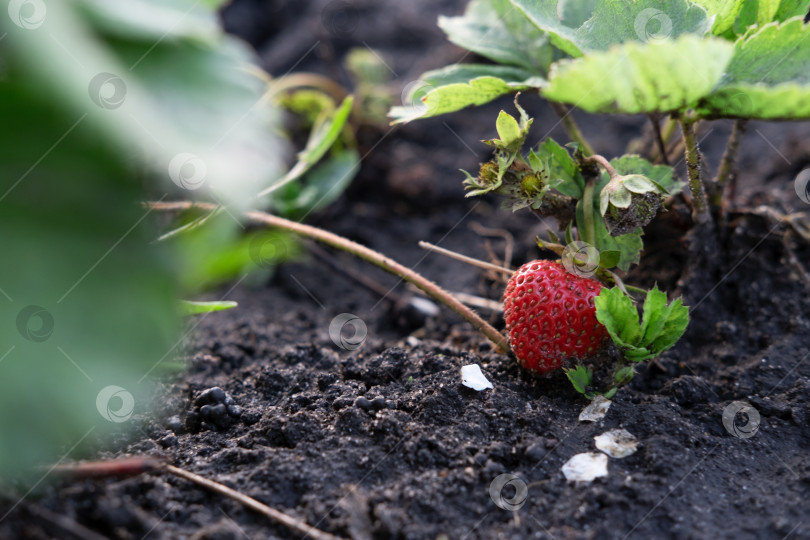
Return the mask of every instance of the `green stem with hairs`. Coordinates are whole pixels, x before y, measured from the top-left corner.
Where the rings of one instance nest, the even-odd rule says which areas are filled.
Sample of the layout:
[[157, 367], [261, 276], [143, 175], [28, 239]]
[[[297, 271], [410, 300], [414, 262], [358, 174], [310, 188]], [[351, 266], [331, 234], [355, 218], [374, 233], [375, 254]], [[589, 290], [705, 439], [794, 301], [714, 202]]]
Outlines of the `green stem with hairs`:
[[593, 211], [595, 181], [591, 177], [586, 183], [583, 196], [583, 213], [585, 224], [585, 241], [592, 246], [596, 246], [596, 240], [595, 225]]
[[719, 208], [722, 204], [723, 200], [724, 189], [730, 177], [738, 152], [740, 141], [746, 129], [748, 121], [747, 119], [737, 119], [734, 124], [716, 175], [712, 184], [712, 205]]
[[701, 157], [694, 128], [695, 121], [691, 119], [680, 118], [682, 132], [689, 184], [692, 195], [692, 207], [693, 221], [697, 224], [706, 224], [711, 218], [708, 209], [701, 168]]

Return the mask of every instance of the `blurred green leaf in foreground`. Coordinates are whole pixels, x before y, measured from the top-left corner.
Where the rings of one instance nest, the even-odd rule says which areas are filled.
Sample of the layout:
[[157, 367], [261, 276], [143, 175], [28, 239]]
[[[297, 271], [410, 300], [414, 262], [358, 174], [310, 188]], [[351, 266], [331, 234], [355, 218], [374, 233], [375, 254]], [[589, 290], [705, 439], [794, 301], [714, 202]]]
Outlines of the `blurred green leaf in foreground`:
[[[35, 464], [55, 462], [88, 445], [109, 429], [133, 426], [148, 406], [149, 376], [178, 350], [182, 312], [177, 301], [198, 285], [181, 275], [191, 254], [173, 243], [154, 242], [153, 216], [138, 203], [145, 199], [187, 198], [196, 195], [228, 204], [233, 216], [256, 200], [255, 194], [277, 177], [282, 163], [272, 136], [270, 109], [261, 105], [263, 86], [243, 69], [252, 59], [245, 46], [220, 32], [212, 8], [191, 0], [76, 0], [53, 2], [12, 0], [0, 18], [0, 258], [0, 480], [7, 480]], [[220, 215], [219, 228], [237, 229], [234, 218]], [[197, 245], [197, 249], [215, 250], [217, 246]]]

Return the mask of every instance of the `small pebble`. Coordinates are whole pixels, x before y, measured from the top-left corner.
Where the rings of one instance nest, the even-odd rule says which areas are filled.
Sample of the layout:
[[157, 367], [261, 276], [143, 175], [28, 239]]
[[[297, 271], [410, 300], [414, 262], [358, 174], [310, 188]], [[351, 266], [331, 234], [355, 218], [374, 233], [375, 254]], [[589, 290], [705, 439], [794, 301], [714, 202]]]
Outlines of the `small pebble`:
[[194, 404], [198, 406], [215, 403], [221, 403], [225, 401], [227, 394], [219, 387], [212, 387], [201, 392], [195, 400]]
[[386, 401], [384, 397], [380, 396], [379, 396], [370, 401], [371, 407], [375, 410], [380, 410], [386, 407]]
[[173, 416], [168, 419], [166, 427], [171, 430], [175, 433], [180, 433], [183, 429], [183, 424], [179, 416]]
[[356, 399], [354, 404], [355, 406], [364, 410], [369, 410], [371, 407], [371, 401], [366, 398], [367, 397], [361, 396]]
[[158, 442], [161, 446], [165, 448], [177, 446], [178, 442], [178, 438], [174, 434], [170, 434], [163, 437]]

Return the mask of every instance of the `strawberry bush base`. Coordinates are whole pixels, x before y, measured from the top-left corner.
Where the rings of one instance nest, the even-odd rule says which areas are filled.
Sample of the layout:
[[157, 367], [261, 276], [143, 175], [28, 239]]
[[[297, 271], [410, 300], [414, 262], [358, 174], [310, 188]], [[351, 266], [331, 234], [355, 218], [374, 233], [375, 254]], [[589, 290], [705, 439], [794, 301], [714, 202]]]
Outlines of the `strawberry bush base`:
[[[542, 378], [524, 372], [514, 360], [494, 352], [468, 325], [446, 313], [430, 321], [395, 307], [316, 261], [283, 265], [265, 288], [237, 287], [227, 298], [240, 302], [238, 309], [204, 318], [188, 343], [190, 372], [155, 386], [155, 398], [163, 405], [155, 416], [135, 416], [116, 439], [97, 442], [99, 460], [138, 454], [157, 456], [229, 485], [334, 534], [364, 538], [449, 538], [540, 537], [570, 538], [805, 537], [810, 534], [805, 512], [810, 470], [806, 449], [810, 443], [810, 359], [806, 359], [810, 333], [810, 293], [792, 260], [810, 268], [810, 250], [799, 243], [789, 253], [782, 241], [785, 229], [764, 218], [736, 213], [718, 234], [715, 269], [681, 277], [692, 262], [680, 241], [689, 222], [688, 211], [678, 205], [653, 223], [645, 237], [649, 248], [627, 282], [683, 293], [694, 318], [687, 335], [655, 364], [641, 365], [632, 383], [619, 391], [604, 421], [594, 424], [577, 422], [585, 402], [559, 371]], [[467, 227], [472, 220], [514, 234], [516, 266], [538, 256], [533, 240], [541, 225], [533, 216], [498, 210], [494, 203], [464, 200], [457, 168], [473, 169], [488, 153], [479, 140], [491, 137], [491, 119], [510, 99], [481, 110], [405, 127], [375, 148], [346, 198], [312, 219], [314, 223], [370, 245], [455, 290], [499, 298], [503, 288], [483, 279], [479, 270], [418, 250], [417, 240], [441, 241], [442, 246], [486, 259], [482, 238]], [[119, 538], [184, 538], [294, 537], [291, 533], [231, 502], [175, 478], [143, 477], [58, 484], [43, 489], [31, 500], [55, 514], [68, 516], [99, 534]], [[369, 22], [358, 25], [349, 39], [385, 49], [387, 61], [402, 75], [419, 55], [458, 55], [433, 28], [435, 2], [383, 2], [362, 12]], [[794, 201], [782, 187], [795, 172], [758, 135], [744, 141], [738, 198], [756, 204]], [[622, 426], [642, 443], [635, 455], [608, 463], [608, 476], [583, 487], [567, 483], [559, 469], [573, 454], [594, 451], [593, 437]], [[189, 430], [186, 421], [200, 392], [218, 385], [242, 408], [242, 415], [216, 429]], [[0, 522], [0, 538], [65, 537], [62, 529], [20, 504]], [[640, 127], [641, 119], [607, 120], [591, 116], [581, 123], [597, 146], [618, 152]], [[368, 326], [368, 338], [355, 352], [338, 349], [327, 334], [334, 315], [356, 313]], [[735, 400], [750, 402], [762, 416], [758, 433], [747, 439], [735, 438], [723, 427], [722, 411]], [[514, 474], [531, 486], [517, 516], [494, 505], [488, 490], [500, 474]], [[809, 138], [808, 126], [790, 125], [756, 127], [797, 165], [809, 158], [796, 153], [794, 142]], [[396, 44], [413, 42], [403, 26], [415, 4], [420, 6], [419, 27], [428, 28], [423, 50], [397, 51]], [[477, 362], [496, 388], [478, 393], [461, 386], [458, 369]], [[298, 50], [293, 42], [265, 57], [274, 73], [284, 73], [310, 45]], [[557, 122], [544, 103], [534, 103], [529, 110], [542, 134]], [[336, 255], [338, 261], [391, 287], [396, 281], [353, 260]], [[321, 23], [321, 10], [313, 6], [304, 18], [286, 21], [307, 30]], [[724, 139], [721, 133], [704, 141], [707, 158], [717, 163]], [[475, 156], [443, 125], [444, 121], [480, 154]], [[17, 501], [0, 499], [0, 517]], [[307, 57], [305, 69], [327, 69]], [[348, 37], [332, 38], [339, 52]], [[504, 243], [491, 239], [495, 252], [502, 253]], [[776, 175], [781, 181], [765, 184], [762, 179]]]

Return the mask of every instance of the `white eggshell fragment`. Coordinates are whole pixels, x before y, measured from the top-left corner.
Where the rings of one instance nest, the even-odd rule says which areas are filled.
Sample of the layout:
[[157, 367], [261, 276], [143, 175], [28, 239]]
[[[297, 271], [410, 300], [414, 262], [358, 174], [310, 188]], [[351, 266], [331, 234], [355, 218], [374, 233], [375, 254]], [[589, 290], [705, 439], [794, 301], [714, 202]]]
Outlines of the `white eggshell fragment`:
[[595, 422], [601, 420], [606, 414], [612, 403], [613, 402], [603, 396], [599, 395], [594, 398], [589, 405], [583, 409], [579, 416], [579, 422]]
[[461, 376], [463, 385], [477, 391], [494, 388], [492, 384], [484, 375], [481, 370], [479, 365], [475, 364], [466, 365], [461, 368]]
[[596, 478], [608, 476], [607, 467], [608, 459], [605, 454], [594, 452], [582, 453], [575, 455], [566, 462], [561, 469], [564, 475], [569, 482], [584, 483], [589, 483]]
[[631, 433], [624, 429], [614, 429], [594, 437], [596, 448], [613, 458], [624, 458], [636, 452], [639, 442]]

